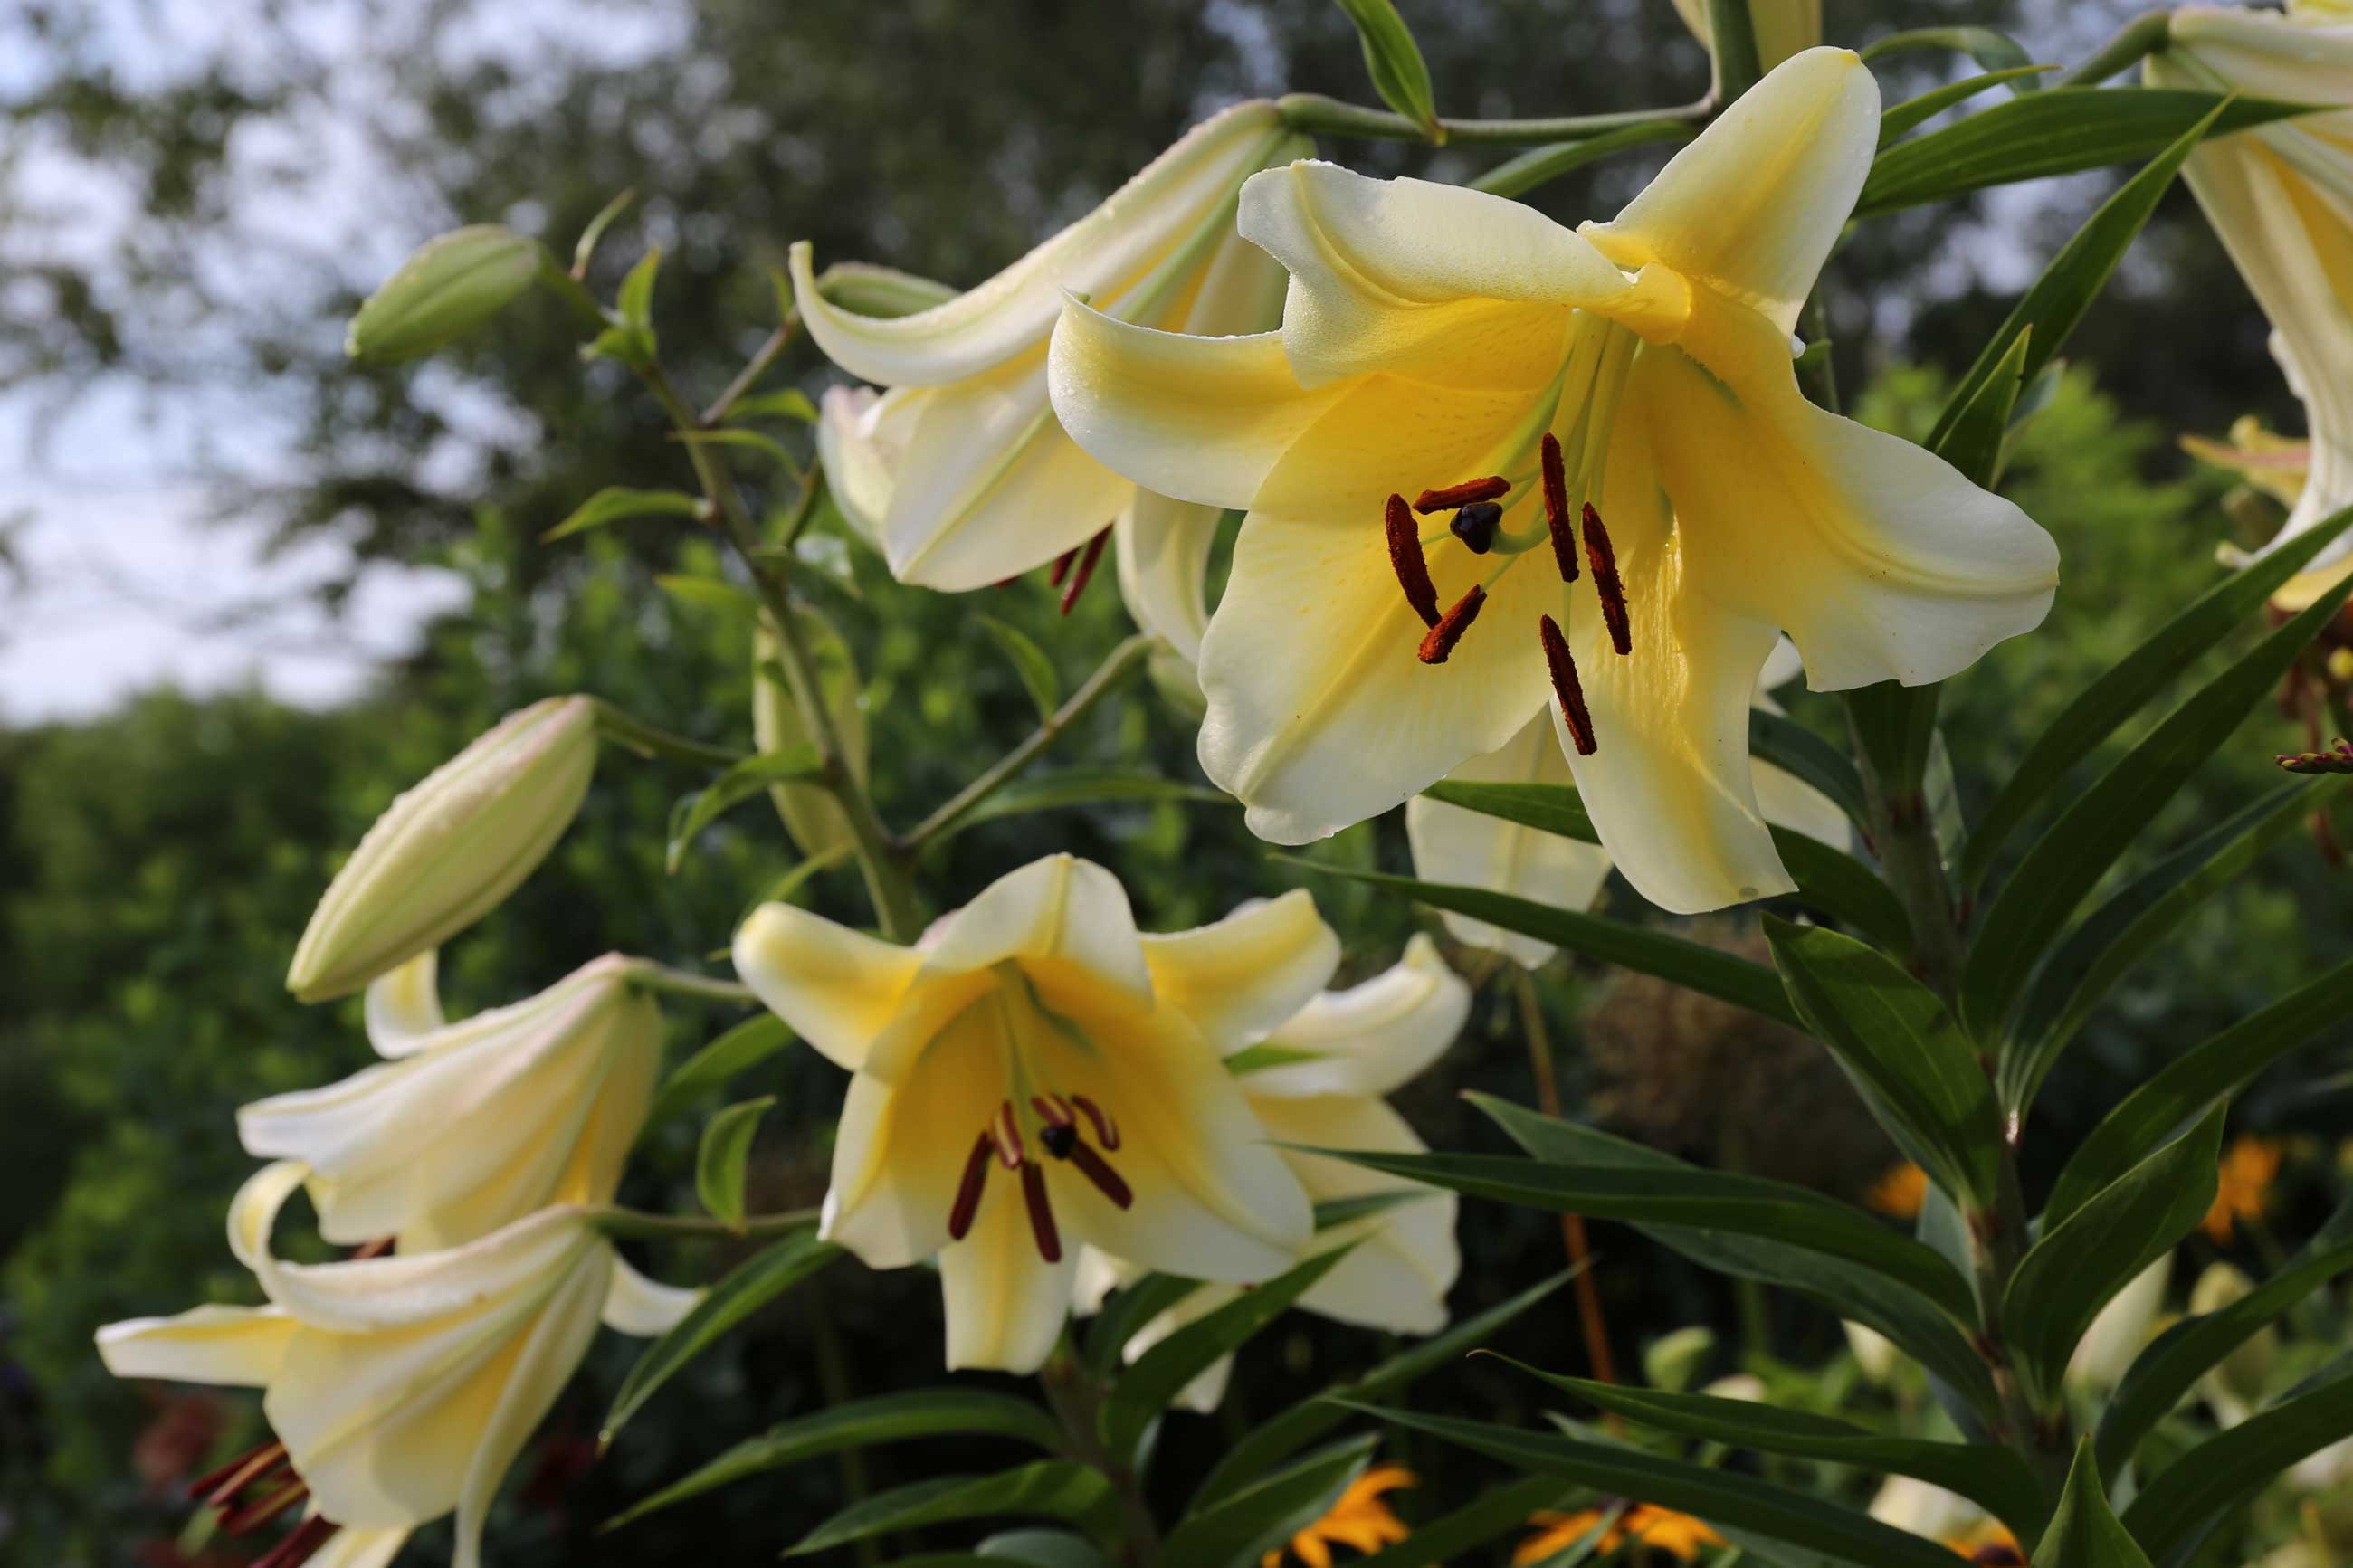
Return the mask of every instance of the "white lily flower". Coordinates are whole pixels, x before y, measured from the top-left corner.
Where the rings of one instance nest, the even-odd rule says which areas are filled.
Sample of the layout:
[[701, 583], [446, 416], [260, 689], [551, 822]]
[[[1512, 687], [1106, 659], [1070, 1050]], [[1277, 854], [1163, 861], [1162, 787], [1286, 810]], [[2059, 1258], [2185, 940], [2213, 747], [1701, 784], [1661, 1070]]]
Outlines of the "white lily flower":
[[1045, 351], [1066, 289], [1122, 318], [1167, 329], [1216, 334], [1262, 330], [1281, 307], [1282, 271], [1231, 232], [1236, 192], [1249, 174], [1302, 154], [1308, 143], [1286, 131], [1279, 108], [1263, 100], [1238, 104], [1196, 127], [1099, 206], [986, 282], [928, 309], [892, 317], [864, 315], [827, 299], [807, 243], [794, 246], [789, 260], [798, 310], [812, 337], [838, 366], [891, 391], [871, 404], [830, 403], [819, 430], [822, 456], [845, 514], [880, 548], [899, 580], [953, 592], [987, 586], [1083, 546], [1115, 521], [1148, 540], [1162, 520], [1151, 510], [1136, 514], [1137, 488], [1089, 457], [1061, 433], [1047, 400]]
[[515, 711], [396, 800], [371, 827], [322, 896], [299, 943], [288, 974], [288, 988], [305, 1002], [348, 994], [470, 924], [504, 898], [543, 858], [577, 812], [593, 773], [597, 742], [595, 707], [588, 698], [551, 698]]
[[2070, 1360], [2066, 1381], [2081, 1388], [2097, 1391], [2114, 1390], [2153, 1335], [2162, 1311], [2172, 1268], [2170, 1253], [2158, 1258], [2125, 1285], [2095, 1315]]
[[[1768, 71], [1795, 54], [1822, 43], [1820, 0], [1749, 0], [1748, 9], [1762, 69]], [[1707, 0], [1673, 0], [1678, 14], [1691, 33], [1713, 52], [1712, 28]]]
[[301, 1161], [325, 1239], [351, 1247], [396, 1237], [402, 1252], [429, 1251], [473, 1240], [548, 1205], [608, 1203], [650, 1103], [659, 1064], [662, 1033], [659, 1005], [631, 976], [633, 962], [616, 953], [593, 962], [536, 996], [449, 1026], [440, 1022], [427, 954], [370, 987], [371, 1037], [388, 1060], [328, 1087], [270, 1097], [238, 1110], [240, 1141], [255, 1155]]
[[282, 1162], [259, 1171], [237, 1195], [228, 1223], [231, 1249], [256, 1275], [270, 1304], [258, 1309], [205, 1306], [174, 1317], [121, 1321], [98, 1331], [100, 1355], [114, 1375], [265, 1388], [263, 1407], [278, 1441], [228, 1477], [216, 1500], [230, 1528], [253, 1524], [306, 1500], [316, 1512], [302, 1527], [324, 1541], [338, 1529], [353, 1533], [350, 1563], [378, 1563], [397, 1549], [362, 1532], [401, 1532], [455, 1511], [458, 1542], [452, 1568], [480, 1568], [481, 1528], [502, 1477], [578, 1363], [599, 1321], [640, 1336], [666, 1331], [691, 1308], [696, 1294], [655, 1285], [623, 1266], [586, 1206], [548, 1208], [459, 1248], [314, 1265], [283, 1264], [269, 1249], [277, 1212], [306, 1175], [299, 1162]]
[[[1590, 908], [1612, 865], [1608, 849], [1418, 795], [1406, 804], [1406, 825], [1416, 876], [1427, 880], [1475, 887], [1576, 911]], [[1801, 832], [1843, 850], [1851, 841], [1851, 827], [1841, 808], [1815, 788], [1774, 764], [1751, 759], [1752, 779], [1759, 811], [1767, 823]], [[1547, 716], [1538, 715], [1500, 750], [1465, 762], [1448, 775], [1450, 781], [1574, 786], [1575, 779]], [[1541, 967], [1558, 951], [1552, 943], [1448, 910], [1440, 917], [1449, 931], [1467, 946], [1503, 953], [1527, 969]], [[1770, 712], [1781, 710], [1767, 692], [1801, 673], [1794, 647], [1784, 638], [1761, 669], [1753, 704]]]
[[[1257, 174], [1244, 186], [1237, 226], [1292, 272], [1281, 331], [1206, 339], [1157, 331], [1074, 301], [1057, 328], [1050, 368], [1055, 410], [1077, 443], [1148, 489], [1205, 505], [1247, 508], [1228, 584], [1203, 638], [1201, 763], [1265, 838], [1303, 843], [1399, 805], [1470, 758], [1501, 749], [1550, 702], [1582, 796], [1613, 859], [1639, 891], [1667, 910], [1692, 913], [1789, 889], [1750, 779], [1745, 709], [1778, 633], [1791, 637], [1816, 689], [1943, 679], [2043, 617], [2056, 585], [2056, 546], [2024, 514], [1918, 447], [1817, 409], [1799, 394], [1789, 348], [1793, 321], [1867, 174], [1878, 131], [1878, 89], [1852, 52], [1813, 48], [1782, 64], [1683, 151], [1615, 222], [1567, 231], [1519, 203], [1425, 181], [1375, 181], [1312, 161]], [[1427, 537], [1404, 498], [1432, 512]]]
[[[2253, 558], [2226, 545], [2225, 563], [2241, 565], [2295, 537], [2353, 501], [2353, 11], [2343, 5], [2298, 0], [2284, 14], [2241, 7], [2189, 6], [2171, 14], [2168, 47], [2146, 61], [2144, 78], [2150, 86], [2239, 92], [2293, 102], [2338, 106], [2337, 111], [2296, 117], [2204, 142], [2189, 154], [2183, 175], [2274, 330], [2272, 347], [2306, 409], [2310, 441], [2306, 479], [2279, 534]], [[2338, 540], [2280, 590], [2279, 603], [2301, 608], [2353, 569], [2353, 540]]]
[[[1448, 967], [1427, 935], [1416, 934], [1398, 965], [1352, 988], [1319, 994], [1233, 1063], [1250, 1109], [1278, 1143], [1397, 1152], [1423, 1152], [1427, 1146], [1383, 1098], [1422, 1071], [1457, 1039], [1472, 1003], [1469, 986]], [[1308, 1252], [1355, 1242], [1353, 1249], [1298, 1300], [1299, 1308], [1340, 1322], [1402, 1333], [1432, 1334], [1447, 1322], [1446, 1297], [1461, 1267], [1454, 1235], [1458, 1201], [1451, 1193], [1430, 1194], [1316, 1234]], [[1280, 1153], [1313, 1200], [1323, 1202], [1396, 1191], [1400, 1182], [1335, 1158], [1285, 1148]], [[1204, 1286], [1141, 1329], [1125, 1348], [1131, 1361], [1174, 1331], [1236, 1298], [1230, 1287]], [[1076, 1293], [1081, 1311], [1093, 1311], [1113, 1285], [1129, 1283], [1146, 1270], [1124, 1259], [1092, 1252], [1082, 1261]], [[1222, 1399], [1232, 1363], [1226, 1356], [1195, 1379], [1179, 1397], [1190, 1409], [1212, 1411]]]
[[853, 1074], [839, 1130], [822, 1231], [875, 1268], [906, 1267], [937, 1255], [947, 1310], [949, 1366], [1032, 1370], [1045, 1359], [1065, 1319], [1081, 1246], [1192, 1278], [1251, 1284], [1284, 1271], [1313, 1231], [1308, 1195], [1261, 1127], [1222, 1059], [1297, 1013], [1337, 963], [1338, 942], [1303, 892], [1243, 909], [1215, 925], [1167, 935], [1140, 934], [1124, 889], [1105, 869], [1058, 855], [1008, 874], [908, 948], [877, 941], [788, 905], [765, 904], [747, 920], [733, 943], [737, 972], [808, 1044]]

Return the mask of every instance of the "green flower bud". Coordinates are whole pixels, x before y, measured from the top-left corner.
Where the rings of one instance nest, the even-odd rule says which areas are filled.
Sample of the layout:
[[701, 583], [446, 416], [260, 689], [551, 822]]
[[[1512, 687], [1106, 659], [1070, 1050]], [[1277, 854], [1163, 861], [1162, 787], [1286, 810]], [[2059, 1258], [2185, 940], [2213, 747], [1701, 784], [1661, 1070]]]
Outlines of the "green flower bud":
[[[852, 775], [862, 783], [868, 774], [869, 740], [860, 674], [848, 647], [828, 621], [813, 611], [803, 609], [795, 613], [803, 639], [816, 664], [820, 694], [846, 753], [845, 761]], [[754, 731], [758, 750], [765, 754], [809, 742], [810, 733], [784, 683], [772, 621], [763, 613], [754, 640]], [[837, 799], [826, 788], [810, 784], [780, 784], [770, 786], [771, 797], [787, 833], [806, 858], [849, 848], [855, 837]]]
[[469, 925], [506, 896], [538, 864], [576, 814], [593, 773], [597, 740], [594, 704], [584, 697], [547, 699], [510, 715], [396, 801], [370, 829], [323, 895], [298, 946], [288, 977], [288, 988], [306, 1003], [347, 994]]
[[479, 225], [460, 228], [429, 240], [364, 303], [348, 328], [346, 349], [351, 357], [369, 363], [388, 364], [428, 354], [474, 331], [533, 285], [542, 265], [543, 253], [539, 242], [496, 225]]

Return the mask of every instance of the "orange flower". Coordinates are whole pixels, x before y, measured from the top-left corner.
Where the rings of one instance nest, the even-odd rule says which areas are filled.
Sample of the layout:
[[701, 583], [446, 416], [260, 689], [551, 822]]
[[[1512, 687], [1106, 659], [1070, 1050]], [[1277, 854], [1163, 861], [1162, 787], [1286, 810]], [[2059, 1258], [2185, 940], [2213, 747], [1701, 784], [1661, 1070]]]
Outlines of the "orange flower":
[[1928, 1179], [1924, 1170], [1915, 1163], [1905, 1163], [1891, 1166], [1867, 1191], [1864, 1201], [1874, 1211], [1894, 1219], [1906, 1220], [1916, 1218], [1924, 1204], [1927, 1190]]
[[[1410, 1531], [1381, 1499], [1386, 1491], [1418, 1485], [1418, 1477], [1400, 1466], [1375, 1467], [1351, 1483], [1324, 1516], [1292, 1536], [1288, 1550], [1309, 1568], [1332, 1568], [1331, 1543], [1345, 1545], [1367, 1555], [1407, 1539]], [[1285, 1553], [1281, 1548], [1264, 1553], [1260, 1568], [1280, 1568]]]
[[2228, 1245], [2233, 1238], [2238, 1219], [2259, 1219], [2266, 1207], [2269, 1189], [2277, 1175], [2282, 1161], [2282, 1146], [2277, 1140], [2244, 1133], [2232, 1141], [2221, 1158], [2217, 1195], [2201, 1224], [2206, 1234], [2219, 1245]]
[[[1606, 1553], [1631, 1542], [1684, 1563], [1695, 1563], [1703, 1547], [1725, 1544], [1724, 1538], [1704, 1522], [1689, 1515], [1637, 1502], [1630, 1507], [1603, 1532], [1597, 1549]], [[1539, 1511], [1528, 1521], [1540, 1531], [1522, 1542], [1512, 1557], [1513, 1568], [1530, 1568], [1577, 1543], [1608, 1516], [1603, 1509], [1584, 1509], [1574, 1512]]]
[[2024, 1568], [2028, 1561], [2012, 1534], [2000, 1525], [1989, 1521], [1945, 1542], [1956, 1553], [1984, 1568]]

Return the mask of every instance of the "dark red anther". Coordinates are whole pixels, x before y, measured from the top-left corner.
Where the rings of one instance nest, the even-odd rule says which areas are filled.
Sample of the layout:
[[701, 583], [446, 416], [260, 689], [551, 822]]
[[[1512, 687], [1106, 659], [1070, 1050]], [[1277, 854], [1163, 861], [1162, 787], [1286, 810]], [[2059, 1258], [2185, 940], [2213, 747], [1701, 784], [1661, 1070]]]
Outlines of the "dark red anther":
[[1133, 1191], [1120, 1174], [1092, 1148], [1082, 1142], [1076, 1142], [1069, 1154], [1069, 1163], [1084, 1176], [1116, 1206], [1124, 1210], [1133, 1206]]
[[1578, 572], [1574, 534], [1567, 500], [1564, 459], [1557, 438], [1547, 432], [1540, 442], [1543, 500], [1546, 523], [1560, 575], [1564, 583], [1576, 581]]
[[1613, 648], [1620, 657], [1631, 653], [1630, 614], [1610, 541], [1597, 510], [1588, 502], [1583, 509], [1583, 540]]
[[984, 1190], [993, 1142], [990, 1133], [983, 1132], [977, 1139], [968, 1157], [948, 1218], [948, 1229], [951, 1238], [960, 1240], [968, 1233]]
[[1540, 636], [1551, 679], [1566, 723], [1578, 755], [1592, 755], [1598, 749], [1593, 725], [1570, 650], [1556, 620], [1547, 614], [1541, 618]]
[[248, 1485], [274, 1472], [287, 1463], [288, 1452], [282, 1442], [273, 1441], [243, 1452], [190, 1484], [189, 1493], [209, 1506], [224, 1506]]
[[1072, 1096], [1075, 1105], [1089, 1120], [1095, 1133], [1097, 1142], [1105, 1152], [1116, 1152], [1121, 1146], [1121, 1139], [1117, 1125], [1109, 1114], [1085, 1095]]
[[1107, 527], [1089, 541], [1061, 596], [1059, 613], [1067, 617], [1090, 582], [1111, 534], [1111, 530]]
[[1075, 1117], [1070, 1103], [1058, 1094], [1031, 1095], [1029, 1102], [1041, 1121], [1051, 1127], [1067, 1127], [1073, 1123]]
[[1035, 1163], [1025, 1163], [1021, 1168], [1023, 1191], [1033, 1236], [1042, 1259], [1049, 1264], [1059, 1263], [1062, 1256], [1058, 1229], [1051, 1209], [1042, 1168]]
[[2295, 754], [2280, 754], [2275, 757], [2276, 763], [2286, 772], [2303, 774], [2353, 774], [2353, 743], [2340, 738], [2334, 749]]
[[1401, 496], [1392, 493], [1385, 506], [1385, 531], [1391, 563], [1409, 603], [1427, 626], [1436, 626], [1440, 617], [1435, 587], [1429, 574], [1413, 516]]
[[1062, 585], [1072, 563], [1080, 552], [1078, 546], [1058, 555], [1049, 572], [1049, 585], [1059, 588]]
[[303, 1521], [271, 1550], [251, 1564], [251, 1568], [299, 1568], [312, 1558], [340, 1530], [340, 1525], [321, 1516], [314, 1515]]
[[248, 1533], [306, 1498], [311, 1490], [307, 1482], [298, 1477], [289, 1479], [285, 1486], [257, 1501], [240, 1509], [224, 1510], [217, 1526], [222, 1533], [232, 1536]]
[[1474, 585], [1436, 622], [1419, 646], [1418, 658], [1425, 664], [1433, 665], [1444, 663], [1476, 617], [1485, 600], [1484, 588]]
[[366, 1261], [387, 1256], [393, 1252], [396, 1244], [396, 1237], [385, 1236], [358, 1246], [349, 1255], [347, 1261]]
[[1468, 504], [1498, 500], [1509, 492], [1511, 486], [1507, 479], [1499, 476], [1489, 476], [1439, 489], [1425, 489], [1413, 504], [1413, 510], [1424, 515], [1441, 510], [1454, 510]]
[[1002, 1101], [988, 1125], [987, 1133], [994, 1141], [1000, 1162], [1009, 1170], [1018, 1168], [1022, 1164], [1025, 1152], [1023, 1140], [1010, 1100]]

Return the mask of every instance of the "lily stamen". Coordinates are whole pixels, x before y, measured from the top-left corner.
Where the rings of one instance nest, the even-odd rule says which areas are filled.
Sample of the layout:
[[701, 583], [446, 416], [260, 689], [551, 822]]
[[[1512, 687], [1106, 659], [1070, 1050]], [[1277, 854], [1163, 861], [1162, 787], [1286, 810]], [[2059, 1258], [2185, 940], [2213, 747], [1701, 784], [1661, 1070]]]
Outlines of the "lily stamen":
[[1010, 1100], [1001, 1102], [988, 1127], [988, 1135], [994, 1140], [999, 1160], [1008, 1171], [1021, 1167], [1025, 1157], [1024, 1142]]
[[994, 1142], [989, 1132], [984, 1131], [977, 1138], [966, 1162], [949, 1215], [948, 1230], [952, 1239], [960, 1240], [969, 1232], [984, 1189]]
[[342, 1527], [322, 1516], [314, 1515], [304, 1521], [274, 1548], [251, 1564], [251, 1568], [296, 1568], [309, 1561]]
[[1413, 504], [1413, 510], [1424, 515], [1441, 510], [1454, 510], [1472, 504], [1496, 500], [1510, 491], [1510, 482], [1502, 476], [1489, 476], [1441, 489], [1425, 489]]
[[1040, 1120], [1052, 1129], [1072, 1126], [1076, 1115], [1070, 1103], [1058, 1094], [1031, 1095], [1029, 1102]]
[[[1062, 595], [1060, 605], [1060, 614], [1067, 617], [1090, 582], [1111, 534], [1111, 529], [1107, 527], [1090, 539], [1079, 557], [1076, 569]], [[1061, 562], [1067, 562], [1069, 557], [1066, 553]], [[1059, 577], [1050, 580], [1059, 582]]]
[[288, 1452], [282, 1442], [273, 1441], [244, 1452], [190, 1484], [189, 1493], [209, 1507], [226, 1507], [234, 1497], [254, 1482], [274, 1472], [287, 1463]]
[[1615, 559], [1613, 548], [1598, 510], [1588, 502], [1583, 509], [1583, 540], [1614, 651], [1622, 656], [1631, 653], [1630, 613]]
[[1557, 623], [1548, 614], [1541, 618], [1540, 637], [1552, 683], [1567, 729], [1578, 755], [1591, 755], [1599, 749], [1593, 725], [1570, 650]]
[[1121, 1147], [1122, 1140], [1116, 1124], [1108, 1112], [1085, 1095], [1074, 1095], [1072, 1099], [1077, 1108], [1092, 1123], [1097, 1142], [1105, 1152], [1115, 1152]]
[[1547, 431], [1539, 442], [1543, 501], [1546, 524], [1562, 582], [1572, 583], [1577, 578], [1577, 542], [1571, 525], [1563, 452], [1558, 439]]
[[1090, 1146], [1077, 1139], [1073, 1132], [1071, 1146], [1063, 1157], [1116, 1206], [1124, 1210], [1132, 1206], [1134, 1196], [1132, 1189], [1120, 1174]]
[[1386, 504], [1385, 529], [1392, 565], [1409, 603], [1427, 626], [1435, 626], [1440, 619], [1435, 586], [1430, 577], [1411, 512], [1400, 494], [1391, 494]]
[[243, 1508], [232, 1510], [223, 1507], [217, 1528], [224, 1535], [237, 1536], [250, 1532], [310, 1495], [308, 1481], [295, 1476], [278, 1490]]
[[1424, 664], [1432, 665], [1444, 663], [1477, 616], [1486, 598], [1483, 587], [1474, 585], [1438, 619], [1418, 647], [1418, 658]]
[[1034, 1237], [1041, 1258], [1049, 1264], [1059, 1263], [1062, 1258], [1059, 1232], [1052, 1212], [1042, 1169], [1033, 1162], [1021, 1166], [1023, 1194]]

